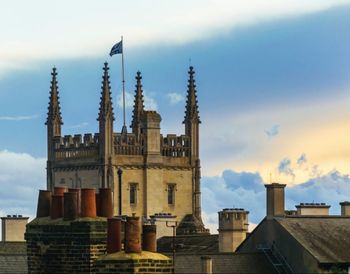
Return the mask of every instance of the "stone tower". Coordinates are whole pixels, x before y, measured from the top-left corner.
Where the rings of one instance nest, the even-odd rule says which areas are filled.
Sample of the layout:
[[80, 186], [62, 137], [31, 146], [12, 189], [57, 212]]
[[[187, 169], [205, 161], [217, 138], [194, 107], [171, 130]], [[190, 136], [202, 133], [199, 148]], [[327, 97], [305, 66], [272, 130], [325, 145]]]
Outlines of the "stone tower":
[[130, 215], [134, 213], [147, 218], [157, 214], [165, 214], [176, 216], [176, 220], [179, 224], [178, 229], [178, 234], [209, 233], [204, 227], [201, 217], [199, 138], [199, 126], [200, 122], [193, 66], [189, 70], [189, 75], [186, 106], [184, 123], [185, 131], [183, 135], [168, 134], [164, 136], [160, 133], [161, 125], [161, 115], [155, 111], [145, 110], [140, 71], [136, 75], [136, 84], [131, 131], [114, 132], [113, 128], [114, 116], [108, 70], [108, 63], [103, 66], [102, 88], [98, 115], [99, 133], [91, 133], [62, 136], [61, 131], [62, 120], [59, 107], [56, 74], [54, 69], [51, 88], [48, 119], [48, 150], [47, 175], [48, 190], [55, 186], [93, 188], [110, 187], [114, 194], [114, 214]]

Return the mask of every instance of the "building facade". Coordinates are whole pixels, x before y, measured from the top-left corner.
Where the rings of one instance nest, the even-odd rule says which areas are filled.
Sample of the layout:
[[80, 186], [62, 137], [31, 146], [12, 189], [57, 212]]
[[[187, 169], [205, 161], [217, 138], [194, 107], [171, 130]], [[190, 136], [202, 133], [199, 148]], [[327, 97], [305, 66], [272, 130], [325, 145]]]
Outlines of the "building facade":
[[201, 215], [200, 170], [199, 145], [199, 127], [200, 121], [193, 66], [189, 68], [189, 77], [184, 122], [184, 134], [179, 136], [172, 134], [164, 136], [160, 133], [161, 116], [155, 111], [145, 110], [141, 79], [141, 73], [137, 71], [133, 114], [130, 134], [124, 126], [120, 133], [114, 131], [113, 126], [115, 118], [113, 109], [108, 70], [108, 65], [106, 62], [103, 68], [102, 87], [98, 117], [99, 133], [91, 134], [62, 136], [61, 130], [63, 123], [60, 107], [57, 76], [56, 68], [53, 68], [47, 120], [47, 142], [48, 146], [47, 175], [47, 189], [51, 190], [56, 186], [65, 186], [71, 188], [112, 188], [114, 195], [114, 214], [119, 215], [130, 215], [134, 213], [139, 216], [147, 217], [160, 213], [170, 213], [177, 216], [178, 223], [186, 217], [196, 224], [196, 232], [207, 233], [202, 223]]

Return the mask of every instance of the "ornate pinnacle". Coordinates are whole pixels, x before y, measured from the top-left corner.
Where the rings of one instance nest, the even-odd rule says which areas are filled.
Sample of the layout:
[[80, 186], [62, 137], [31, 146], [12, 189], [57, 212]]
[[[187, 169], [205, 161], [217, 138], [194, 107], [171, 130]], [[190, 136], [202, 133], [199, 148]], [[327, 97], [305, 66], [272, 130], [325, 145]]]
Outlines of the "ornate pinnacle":
[[134, 105], [132, 122], [130, 127], [132, 128], [134, 133], [137, 133], [138, 129], [140, 125], [141, 116], [144, 110], [144, 100], [142, 86], [141, 82], [142, 78], [140, 71], [138, 71], [135, 78], [136, 79], [136, 83], [135, 88], [136, 86], [135, 94]]
[[52, 122], [55, 122], [61, 125], [63, 125], [63, 123], [61, 115], [59, 99], [58, 84], [56, 76], [57, 76], [56, 68], [54, 66], [51, 73], [52, 77], [50, 91], [49, 104], [48, 109], [48, 113], [47, 120], [45, 124], [47, 125]]
[[195, 72], [192, 66], [190, 66], [188, 71], [189, 77], [188, 84], [187, 99], [186, 104], [185, 115], [183, 123], [192, 122], [194, 122], [201, 123], [199, 115], [198, 104], [196, 87], [194, 77]]
[[106, 119], [110, 119], [114, 120], [114, 116], [112, 103], [110, 87], [109, 76], [108, 71], [109, 69], [107, 61], [106, 63], [105, 61], [103, 69], [104, 73], [103, 74], [102, 89], [101, 93], [100, 102], [99, 115], [97, 120], [100, 121], [105, 121]]

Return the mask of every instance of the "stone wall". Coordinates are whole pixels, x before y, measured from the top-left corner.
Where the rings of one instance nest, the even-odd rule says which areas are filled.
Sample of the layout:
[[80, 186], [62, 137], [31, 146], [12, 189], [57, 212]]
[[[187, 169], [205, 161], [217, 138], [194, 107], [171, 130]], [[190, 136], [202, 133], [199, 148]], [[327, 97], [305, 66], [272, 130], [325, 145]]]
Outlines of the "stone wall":
[[107, 237], [106, 218], [80, 218], [73, 221], [64, 221], [61, 219], [51, 220], [49, 216], [35, 219], [27, 225], [27, 230], [25, 236], [27, 243], [28, 269], [28, 273], [48, 273], [52, 274], [77, 273], [92, 273], [93, 264], [97, 257], [106, 253], [106, 243]]

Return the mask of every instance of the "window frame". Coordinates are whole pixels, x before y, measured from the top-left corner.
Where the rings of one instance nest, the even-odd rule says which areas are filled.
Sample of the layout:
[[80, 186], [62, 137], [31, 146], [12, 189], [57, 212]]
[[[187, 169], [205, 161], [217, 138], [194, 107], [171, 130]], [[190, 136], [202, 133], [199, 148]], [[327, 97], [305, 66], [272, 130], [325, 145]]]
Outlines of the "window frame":
[[[167, 202], [168, 206], [175, 206], [176, 201], [176, 197], [175, 192], [177, 191], [176, 184], [174, 183], [168, 183], [166, 187], [167, 197]], [[171, 192], [171, 196], [170, 195], [170, 190], [172, 190]], [[169, 201], [171, 200], [171, 204]], [[170, 196], [171, 198], [170, 200]]]
[[[136, 206], [138, 202], [138, 189], [139, 191], [138, 183], [134, 182], [130, 182], [128, 186], [129, 194], [129, 204], [132, 206]], [[133, 196], [132, 195], [132, 190], [133, 192]], [[133, 198], [132, 200], [132, 196]], [[133, 202], [131, 201], [133, 200]]]

